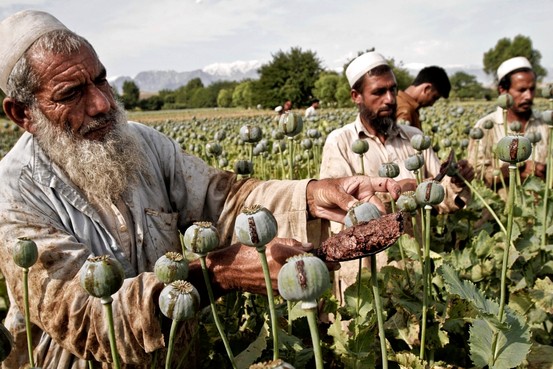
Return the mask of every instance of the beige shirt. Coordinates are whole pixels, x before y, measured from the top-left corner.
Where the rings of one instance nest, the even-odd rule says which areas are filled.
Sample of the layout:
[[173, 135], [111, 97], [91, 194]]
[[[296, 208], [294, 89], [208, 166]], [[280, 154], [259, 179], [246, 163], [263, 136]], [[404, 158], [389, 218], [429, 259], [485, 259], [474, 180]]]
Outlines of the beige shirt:
[[[484, 133], [484, 137], [479, 140], [471, 139], [468, 148], [468, 159], [475, 169], [475, 174], [478, 178], [482, 172], [487, 183], [493, 183], [493, 170], [502, 166], [502, 162], [496, 158], [493, 152], [494, 147], [499, 140], [505, 136], [505, 129], [503, 115], [503, 109], [499, 107], [495, 111], [487, 115], [478, 121], [474, 126], [482, 129]], [[547, 143], [549, 138], [550, 126], [543, 121], [540, 115], [533, 115], [527, 123], [523, 134], [529, 132], [539, 132], [541, 135], [541, 140], [533, 148], [532, 157], [529, 159], [546, 164], [547, 155]], [[483, 123], [490, 119], [494, 124], [492, 129], [487, 129], [483, 128]], [[507, 130], [509, 134], [516, 134], [508, 129]]]
[[[358, 115], [355, 121], [339, 129], [332, 131], [328, 136], [324, 145], [320, 173], [320, 178], [349, 176], [362, 172], [361, 156], [352, 151], [351, 145], [357, 138], [369, 141], [369, 149], [363, 156], [364, 174], [370, 176], [379, 176], [378, 172], [381, 165], [385, 163], [397, 163], [400, 169], [400, 175], [395, 180], [416, 178], [414, 173], [405, 168], [404, 161], [410, 156], [416, 153], [410, 143], [411, 136], [423, 133], [415, 127], [404, 125], [397, 125], [395, 130], [383, 144], [376, 136], [369, 133], [364, 127]], [[466, 204], [469, 198], [469, 193], [465, 188], [461, 188], [451, 183], [450, 178], [446, 176], [442, 181], [446, 194], [444, 201], [438, 208], [441, 212], [453, 211], [459, 208], [458, 204]], [[433, 178], [439, 173], [441, 163], [432, 148], [423, 152], [425, 164], [422, 170], [423, 178]]]

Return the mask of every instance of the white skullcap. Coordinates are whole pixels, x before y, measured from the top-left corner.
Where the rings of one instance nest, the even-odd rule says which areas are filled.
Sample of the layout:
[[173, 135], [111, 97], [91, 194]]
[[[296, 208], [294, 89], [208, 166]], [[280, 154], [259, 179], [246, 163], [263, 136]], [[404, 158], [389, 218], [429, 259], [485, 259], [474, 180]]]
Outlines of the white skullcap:
[[282, 106], [278, 106], [274, 109], [276, 113], [277, 111], [277, 113], [283, 110], [283, 107]]
[[518, 69], [525, 68], [532, 69], [531, 65], [527, 58], [520, 56], [519, 57], [515, 57], [507, 60], [502, 63], [499, 67], [497, 71], [498, 82], [506, 75], [511, 72]]
[[5, 92], [6, 90], [8, 78], [15, 65], [20, 59], [28, 48], [40, 37], [49, 32], [56, 30], [68, 29], [57, 19], [51, 15], [45, 12], [32, 10], [25, 10], [14, 14], [5, 19], [0, 22], [0, 88]]
[[384, 65], [388, 65], [387, 61], [381, 54], [374, 52], [368, 52], [359, 56], [350, 63], [346, 70], [346, 75], [351, 88], [365, 73], [366, 73], [378, 66]]

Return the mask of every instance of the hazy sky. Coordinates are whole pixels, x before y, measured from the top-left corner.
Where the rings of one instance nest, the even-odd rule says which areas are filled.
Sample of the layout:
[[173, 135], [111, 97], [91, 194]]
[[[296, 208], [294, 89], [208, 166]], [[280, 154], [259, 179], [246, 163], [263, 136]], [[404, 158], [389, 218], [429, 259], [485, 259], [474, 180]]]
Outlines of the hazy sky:
[[72, 29], [86, 38], [94, 45], [110, 76], [127, 75], [133, 77], [140, 71], [159, 70], [191, 71], [215, 63], [257, 60], [263, 62], [271, 60], [274, 53], [296, 47], [315, 52], [326, 68], [336, 69], [359, 51], [374, 47], [382, 54], [407, 64], [439, 65], [446, 66], [461, 65], [482, 66], [483, 53], [495, 46], [498, 39], [522, 34], [532, 39], [534, 48], [542, 52], [542, 66], [553, 68], [553, 50], [551, 38], [553, 18], [553, 1], [469, 0], [389, 0], [385, 1], [339, 0], [144, 0], [88, 0], [80, 1], [58, 0], [0, 0], [0, 19], [22, 9], [38, 9], [50, 12]]

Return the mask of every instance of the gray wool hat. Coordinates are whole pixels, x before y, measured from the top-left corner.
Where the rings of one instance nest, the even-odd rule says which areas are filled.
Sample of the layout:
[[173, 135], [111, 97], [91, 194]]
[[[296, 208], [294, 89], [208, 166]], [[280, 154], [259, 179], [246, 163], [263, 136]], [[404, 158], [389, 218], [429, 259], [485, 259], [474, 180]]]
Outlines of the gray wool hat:
[[0, 88], [6, 92], [8, 78], [16, 64], [31, 45], [38, 39], [46, 33], [57, 30], [66, 30], [68, 28], [52, 15], [43, 11], [29, 10], [25, 10], [14, 14], [6, 18], [0, 22]]

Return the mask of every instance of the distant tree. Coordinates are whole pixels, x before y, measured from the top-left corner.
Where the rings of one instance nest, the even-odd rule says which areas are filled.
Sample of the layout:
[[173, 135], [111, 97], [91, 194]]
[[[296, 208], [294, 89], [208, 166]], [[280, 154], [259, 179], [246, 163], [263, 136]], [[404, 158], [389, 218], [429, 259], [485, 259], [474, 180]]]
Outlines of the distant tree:
[[[4, 100], [5, 96], [6, 96], [4, 92], [0, 89], [0, 102], [2, 102]], [[5, 118], [6, 116], [6, 115], [3, 109], [3, 105], [2, 103], [2, 108], [0, 110], [0, 117], [1, 117]]]
[[248, 108], [253, 106], [253, 81], [247, 80], [242, 82], [237, 86], [235, 88], [232, 95], [232, 105], [234, 106]]
[[307, 106], [313, 95], [314, 86], [322, 70], [321, 62], [317, 57], [315, 52], [309, 51], [303, 51], [298, 47], [294, 47], [288, 52], [279, 51], [273, 57], [272, 61], [262, 66], [259, 70], [260, 79], [253, 84], [253, 103], [268, 107], [273, 107], [282, 104], [283, 100], [290, 99], [296, 107]]
[[232, 97], [233, 93], [232, 90], [223, 88], [219, 92], [217, 99], [217, 106], [225, 108], [231, 107], [232, 103]]
[[336, 92], [335, 96], [339, 107], [353, 107], [354, 105], [351, 99], [351, 89], [347, 80], [344, 75], [338, 83]]
[[150, 111], [156, 111], [161, 109], [164, 104], [164, 102], [163, 98], [159, 95], [154, 95], [145, 99], [141, 99], [138, 104], [139, 108], [143, 110]]
[[313, 93], [316, 98], [320, 99], [322, 104], [329, 106], [337, 104], [336, 93], [338, 84], [340, 80], [340, 76], [335, 72], [329, 71], [325, 71], [320, 74], [319, 79], [315, 83]]
[[489, 75], [493, 76], [494, 81], [497, 82], [497, 69], [502, 62], [510, 58], [518, 56], [524, 56], [529, 60], [537, 77], [540, 82], [547, 72], [540, 63], [541, 59], [541, 53], [537, 50], [534, 49], [530, 37], [520, 35], [516, 35], [512, 40], [508, 38], [503, 38], [499, 40], [494, 47], [485, 52], [483, 58], [484, 72]]
[[208, 89], [204, 88], [197, 88], [192, 95], [189, 101], [189, 108], [203, 108], [212, 107], [216, 106], [216, 98], [214, 99], [212, 95]]
[[122, 94], [121, 98], [124, 105], [125, 109], [129, 110], [133, 109], [138, 106], [140, 91], [138, 87], [134, 81], [127, 80], [123, 83], [122, 90]]
[[397, 85], [399, 90], [404, 90], [413, 82], [414, 78], [409, 72], [408, 70], [403, 67], [403, 62], [396, 63], [394, 58], [389, 58], [388, 62], [391, 67], [396, 78]]
[[451, 97], [462, 99], [472, 98], [475, 99], [480, 99], [491, 93], [490, 89], [483, 87], [481, 83], [477, 81], [476, 76], [466, 73], [462, 71], [459, 71], [449, 77], [452, 88]]

